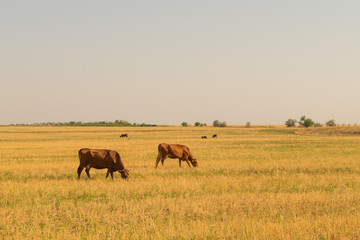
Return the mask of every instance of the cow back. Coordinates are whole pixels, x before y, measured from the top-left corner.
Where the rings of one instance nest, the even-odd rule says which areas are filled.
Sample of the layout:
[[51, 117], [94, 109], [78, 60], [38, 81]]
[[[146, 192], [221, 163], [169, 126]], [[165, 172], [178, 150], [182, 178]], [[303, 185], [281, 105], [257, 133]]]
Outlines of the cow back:
[[113, 171], [122, 170], [124, 169], [124, 166], [121, 160], [120, 156], [117, 152], [112, 150], [98, 149], [93, 149], [85, 148], [79, 150], [79, 154], [80, 164], [84, 166], [89, 166], [100, 169], [104, 168], [108, 168], [108, 169]]
[[189, 154], [190, 152], [188, 147], [184, 145], [176, 144], [172, 144], [161, 143], [158, 147], [159, 154], [164, 157], [175, 158], [181, 158], [184, 154]]

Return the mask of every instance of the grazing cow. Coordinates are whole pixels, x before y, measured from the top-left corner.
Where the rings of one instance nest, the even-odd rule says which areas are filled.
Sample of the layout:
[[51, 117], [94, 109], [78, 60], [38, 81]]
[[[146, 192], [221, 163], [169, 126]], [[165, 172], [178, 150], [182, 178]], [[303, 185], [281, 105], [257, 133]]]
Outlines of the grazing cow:
[[170, 144], [162, 143], [158, 145], [158, 155], [156, 161], [156, 167], [155, 165], [156, 169], [161, 159], [162, 166], [164, 164], [164, 160], [168, 157], [171, 158], [178, 158], [179, 160], [179, 167], [181, 167], [181, 161], [186, 161], [186, 162], [190, 168], [190, 163], [194, 166], [192, 167], [197, 167], [198, 165], [197, 161], [193, 156], [187, 146], [178, 144]]
[[203, 136], [200, 138], [204, 139], [207, 139], [207, 136]]
[[89, 172], [90, 168], [102, 169], [107, 168], [108, 170], [106, 176], [107, 179], [109, 172], [113, 180], [113, 172], [119, 171], [122, 178], [126, 179], [129, 175], [129, 170], [125, 168], [121, 160], [120, 155], [115, 151], [111, 150], [95, 149], [83, 148], [79, 150], [79, 156], [80, 164], [77, 171], [78, 175], [78, 179], [80, 179], [80, 176], [83, 169], [86, 168], [85, 172], [90, 179]]
[[217, 134], [215, 134], [211, 137], [213, 138], [217, 138]]
[[121, 134], [120, 137], [121, 138], [125, 137], [128, 138], [128, 134]]

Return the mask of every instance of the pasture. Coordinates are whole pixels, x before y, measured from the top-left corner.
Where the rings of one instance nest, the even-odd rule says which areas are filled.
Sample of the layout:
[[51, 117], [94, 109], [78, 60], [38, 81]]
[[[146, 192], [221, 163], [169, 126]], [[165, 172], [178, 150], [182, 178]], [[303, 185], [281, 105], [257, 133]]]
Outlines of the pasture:
[[[0, 127], [0, 239], [7, 239], [360, 239], [360, 136], [351, 135], [341, 136], [294, 134], [295, 130], [276, 126], [247, 128], [234, 126], [225, 128], [199, 127], [150, 127]], [[122, 180], [119, 173], [114, 173], [114, 180], [105, 179], [106, 170], [91, 169], [90, 173], [93, 179], [88, 180], [85, 173], [77, 181], [78, 151], [82, 147], [111, 149], [119, 152], [126, 168], [130, 169], [129, 181]], [[166, 159], [164, 165], [154, 169], [158, 144], [163, 142], [187, 145], [198, 161], [199, 168], [190, 168], [183, 162], [181, 170], [176, 159]], [[127, 133], [129, 138], [119, 138], [122, 133]], [[215, 133], [219, 136], [215, 139], [210, 138]], [[200, 138], [208, 135], [208, 139]]]

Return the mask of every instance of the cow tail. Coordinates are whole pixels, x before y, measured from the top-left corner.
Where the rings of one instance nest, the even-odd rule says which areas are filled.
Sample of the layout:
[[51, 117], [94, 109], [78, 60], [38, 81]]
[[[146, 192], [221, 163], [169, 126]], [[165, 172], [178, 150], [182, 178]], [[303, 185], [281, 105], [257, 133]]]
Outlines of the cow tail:
[[158, 153], [157, 158], [159, 158], [161, 154], [161, 144], [159, 144], [158, 147]]
[[82, 166], [82, 161], [81, 154], [82, 156], [81, 151], [83, 149], [80, 149], [78, 153], [79, 159], [79, 166], [77, 170], [78, 175], [78, 179], [80, 179], [80, 175], [82, 171], [84, 166]]
[[80, 162], [81, 164], [81, 150], [82, 150], [81, 148], [78, 152], [78, 154]]
[[[161, 143], [160, 145], [159, 143], [158, 148], [158, 156], [161, 157], [164, 153], [164, 148]], [[170, 151], [167, 149], [166, 149], [166, 150]]]

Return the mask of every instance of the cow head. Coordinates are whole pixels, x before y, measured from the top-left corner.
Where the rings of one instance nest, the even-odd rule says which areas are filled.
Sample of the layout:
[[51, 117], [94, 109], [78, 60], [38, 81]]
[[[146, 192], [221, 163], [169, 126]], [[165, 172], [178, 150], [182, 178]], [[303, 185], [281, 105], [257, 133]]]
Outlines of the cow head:
[[122, 178], [126, 179], [130, 176], [129, 175], [130, 170], [126, 169], [122, 169], [124, 170], [119, 170], [120, 173]]
[[190, 159], [191, 163], [193, 166], [193, 167], [197, 167], [198, 165], [197, 161], [194, 157], [193, 159]]

